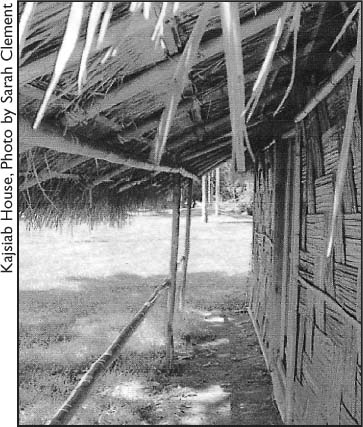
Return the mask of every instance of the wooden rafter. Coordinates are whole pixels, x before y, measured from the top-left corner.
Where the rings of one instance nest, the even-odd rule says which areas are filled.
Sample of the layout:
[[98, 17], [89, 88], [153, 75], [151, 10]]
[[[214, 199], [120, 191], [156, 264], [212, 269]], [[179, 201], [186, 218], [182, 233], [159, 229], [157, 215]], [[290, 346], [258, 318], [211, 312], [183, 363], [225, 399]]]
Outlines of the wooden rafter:
[[83, 156], [91, 158], [101, 159], [112, 163], [124, 165], [131, 168], [182, 175], [183, 176], [195, 180], [199, 182], [199, 178], [195, 175], [182, 168], [175, 168], [167, 166], [158, 166], [145, 162], [125, 157], [118, 153], [103, 150], [99, 148], [95, 148], [83, 145], [74, 138], [61, 136], [51, 128], [43, 126], [40, 130], [33, 130], [29, 122], [21, 118], [19, 124], [20, 144], [29, 144], [29, 141], [34, 146], [42, 147], [61, 152]]

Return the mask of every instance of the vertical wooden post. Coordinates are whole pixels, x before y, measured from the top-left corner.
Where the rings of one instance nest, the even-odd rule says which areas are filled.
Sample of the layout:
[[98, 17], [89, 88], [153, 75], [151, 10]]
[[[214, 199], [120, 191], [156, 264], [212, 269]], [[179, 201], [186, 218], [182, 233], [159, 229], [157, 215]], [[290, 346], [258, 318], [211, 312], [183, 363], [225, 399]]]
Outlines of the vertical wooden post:
[[171, 370], [173, 361], [174, 353], [173, 323], [174, 317], [175, 305], [176, 287], [177, 265], [179, 234], [180, 210], [180, 198], [181, 194], [180, 181], [180, 175], [175, 176], [173, 195], [172, 231], [171, 252], [170, 261], [170, 287], [168, 290], [168, 299], [167, 309], [168, 311], [167, 324], [166, 359], [166, 364], [169, 370]]
[[187, 272], [188, 262], [190, 250], [190, 239], [191, 217], [192, 194], [193, 190], [193, 182], [191, 179], [188, 181], [187, 194], [187, 204], [186, 221], [185, 242], [185, 246], [183, 268], [183, 272], [182, 281], [180, 289], [179, 300], [179, 307], [180, 311], [184, 310], [185, 304], [186, 281], [187, 277]]
[[287, 172], [284, 215], [284, 229], [283, 234], [284, 238], [283, 251], [282, 256], [283, 260], [282, 271], [282, 278], [281, 282], [282, 286], [281, 293], [281, 312], [280, 357], [283, 357], [285, 350], [286, 322], [287, 293], [289, 278], [289, 255], [291, 244], [291, 240], [290, 238], [291, 234], [290, 230], [291, 226], [291, 211], [292, 187], [291, 183], [292, 177], [292, 172], [291, 168], [292, 162], [292, 145], [289, 141], [288, 149]]
[[291, 266], [288, 297], [287, 330], [287, 352], [286, 375], [286, 414], [284, 422], [288, 425], [293, 424], [293, 398], [294, 380], [297, 337], [298, 285], [298, 274], [299, 260], [300, 238], [300, 190], [301, 182], [300, 159], [300, 132], [297, 132], [294, 148], [293, 175], [293, 195], [292, 218], [291, 241]]
[[217, 168], [216, 170], [215, 183], [215, 215], [218, 216], [219, 214], [219, 210], [220, 192], [220, 168]]
[[202, 218], [205, 223], [209, 222], [208, 221], [208, 217], [207, 200], [207, 179], [206, 175], [203, 175], [202, 178]]
[[277, 138], [273, 148], [273, 215], [273, 249], [272, 272], [272, 283], [269, 308], [271, 309], [270, 314], [270, 327], [272, 327], [269, 348], [270, 352], [278, 354], [280, 343], [280, 337], [283, 332], [281, 330], [281, 313], [282, 283], [283, 253], [284, 245], [284, 236], [281, 232], [284, 228], [285, 223], [284, 213], [285, 203], [286, 181], [287, 175], [288, 139]]

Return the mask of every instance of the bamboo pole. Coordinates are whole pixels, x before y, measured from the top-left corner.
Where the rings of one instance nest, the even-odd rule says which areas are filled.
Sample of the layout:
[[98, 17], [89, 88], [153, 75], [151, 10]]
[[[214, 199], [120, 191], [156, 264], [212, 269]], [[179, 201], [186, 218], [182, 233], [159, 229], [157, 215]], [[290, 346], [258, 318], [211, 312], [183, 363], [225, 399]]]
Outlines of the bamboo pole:
[[327, 249], [326, 258], [330, 257], [333, 245], [337, 218], [341, 207], [343, 191], [346, 178], [349, 159], [351, 141], [351, 137], [353, 130], [353, 125], [357, 103], [358, 87], [359, 79], [361, 76], [361, 63], [360, 59], [361, 55], [361, 30], [360, 13], [359, 15], [358, 31], [357, 40], [357, 56], [353, 75], [353, 79], [346, 120], [343, 138], [336, 174], [336, 178], [334, 195], [333, 208], [330, 220], [327, 244]]
[[175, 180], [173, 194], [173, 205], [172, 228], [171, 253], [170, 260], [170, 287], [168, 291], [168, 302], [167, 307], [168, 313], [167, 320], [166, 359], [166, 364], [170, 372], [172, 367], [174, 354], [174, 348], [173, 325], [175, 307], [176, 287], [176, 278], [177, 274], [179, 233], [180, 213], [180, 198], [181, 194], [180, 181], [180, 177], [176, 175]]
[[285, 423], [289, 425], [293, 424], [293, 390], [295, 366], [296, 346], [298, 291], [298, 283], [297, 279], [298, 275], [299, 259], [300, 233], [300, 184], [301, 179], [300, 166], [300, 137], [297, 136], [294, 146], [293, 177], [293, 195], [292, 214], [291, 237], [291, 266], [289, 282], [287, 324], [287, 335], [286, 392], [286, 410]]
[[93, 188], [105, 182], [110, 182], [111, 180], [127, 170], [129, 168], [125, 167], [120, 167], [116, 170], [112, 171], [95, 179], [89, 186], [91, 188]]
[[216, 168], [215, 187], [215, 215], [218, 216], [219, 214], [219, 210], [220, 192], [220, 168]]
[[231, 2], [220, 2], [221, 19], [222, 25], [226, 67], [227, 71], [227, 80], [228, 94], [230, 109], [230, 115], [232, 135], [232, 147], [233, 169], [241, 172], [245, 172], [245, 135], [247, 137], [247, 132], [244, 118], [240, 113], [245, 109], [245, 95], [243, 61], [240, 39], [241, 39], [241, 31], [239, 17], [238, 4]]
[[101, 356], [97, 360], [84, 375], [76, 387], [62, 406], [46, 425], [63, 425], [68, 423], [72, 418], [79, 407], [87, 396], [95, 382], [100, 376], [119, 355], [121, 350], [140, 324], [149, 310], [154, 305], [162, 290], [170, 285], [170, 281], [167, 280], [155, 289], [151, 296], [141, 309], [127, 326], [123, 329], [119, 335]]
[[335, 87], [354, 66], [356, 61], [356, 48], [354, 48], [350, 55], [345, 59], [336, 72], [333, 73], [330, 79], [315, 95], [307, 104], [301, 112], [297, 115], [295, 119], [295, 123], [302, 121], [316, 106], [319, 103], [329, 95]]
[[207, 179], [206, 175], [203, 175], [202, 178], [202, 220], [206, 223], [208, 222], [208, 218], [207, 199]]
[[198, 177], [182, 168], [175, 168], [167, 166], [161, 166], [129, 158], [125, 158], [121, 154], [86, 145], [82, 145], [79, 141], [74, 138], [61, 136], [51, 128], [43, 126], [36, 130], [32, 129], [30, 124], [25, 119], [19, 119], [19, 143], [27, 145], [28, 140], [34, 146], [46, 148], [60, 152], [84, 156], [87, 157], [101, 159], [112, 163], [124, 165], [132, 168], [158, 172], [163, 172], [168, 173], [179, 174], [187, 178], [191, 178], [199, 183], [201, 181]]
[[187, 271], [190, 249], [190, 240], [191, 218], [192, 195], [193, 193], [193, 181], [189, 179], [187, 190], [187, 205], [186, 220], [185, 243], [185, 248], [183, 260], [183, 272], [182, 281], [180, 289], [179, 302], [179, 307], [180, 311], [184, 310], [185, 306], [186, 283], [187, 277]]
[[134, 181], [133, 181], [122, 186], [118, 189], [118, 193], [124, 192], [125, 191], [136, 186], [148, 181], [150, 178], [150, 176], [139, 179], [140, 180]]

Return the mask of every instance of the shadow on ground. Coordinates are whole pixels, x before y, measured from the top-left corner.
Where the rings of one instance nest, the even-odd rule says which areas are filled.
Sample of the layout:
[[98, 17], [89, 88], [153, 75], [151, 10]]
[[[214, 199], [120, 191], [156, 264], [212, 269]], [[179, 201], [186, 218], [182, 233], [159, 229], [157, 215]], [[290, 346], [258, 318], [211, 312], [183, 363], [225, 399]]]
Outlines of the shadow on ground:
[[[282, 424], [272, 399], [272, 386], [250, 321], [246, 311], [247, 277], [243, 275], [229, 276], [222, 272], [203, 272], [188, 274], [187, 315], [176, 314], [175, 330], [176, 342], [176, 356], [175, 371], [169, 376], [162, 368], [164, 345], [165, 295], [158, 301], [130, 342], [126, 351], [127, 356], [122, 356], [114, 370], [107, 373], [85, 404], [79, 415], [73, 422], [77, 424], [240, 424]], [[20, 291], [20, 352], [19, 369], [21, 424], [42, 423], [51, 417], [55, 409], [60, 405], [88, 367], [106, 348], [150, 296], [154, 288], [164, 280], [164, 276], [143, 277], [122, 273], [106, 278], [67, 277], [69, 281], [76, 283], [76, 290], [62, 289]]]

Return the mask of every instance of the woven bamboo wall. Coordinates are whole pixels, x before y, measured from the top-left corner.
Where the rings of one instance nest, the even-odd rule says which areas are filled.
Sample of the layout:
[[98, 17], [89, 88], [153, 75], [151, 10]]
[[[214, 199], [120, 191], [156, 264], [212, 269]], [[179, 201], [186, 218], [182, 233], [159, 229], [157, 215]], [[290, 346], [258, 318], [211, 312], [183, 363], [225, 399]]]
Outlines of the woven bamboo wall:
[[259, 219], [254, 221], [253, 244], [253, 264], [252, 268], [257, 285], [253, 289], [252, 300], [252, 304], [257, 325], [260, 331], [261, 338], [265, 341], [267, 336], [270, 336], [271, 320], [270, 312], [273, 308], [270, 303], [273, 292], [273, 279], [271, 273], [273, 269], [274, 218], [274, 159], [274, 145], [258, 155], [257, 162], [255, 184], [256, 191], [254, 197], [254, 217]]
[[[294, 424], [361, 424], [361, 272], [361, 126], [358, 112], [355, 117], [350, 157], [344, 190], [342, 208], [339, 218], [332, 256], [324, 273], [321, 267], [324, 261], [327, 233], [333, 203], [335, 178], [344, 129], [352, 76], [348, 74], [328, 97], [323, 101], [301, 122], [296, 125], [296, 139], [300, 157], [300, 204], [298, 214], [299, 248], [290, 246], [289, 264], [294, 262], [292, 253], [298, 253], [298, 267], [293, 277], [289, 276], [286, 282], [286, 296], [281, 299], [271, 297], [277, 288], [273, 285], [272, 262], [274, 250], [273, 234], [274, 224], [274, 182], [276, 175], [271, 153], [273, 146], [260, 155], [255, 178], [255, 213], [253, 251], [253, 269], [255, 284], [251, 301], [251, 309], [268, 356], [274, 368], [278, 370], [286, 384], [289, 380], [286, 376], [286, 340], [294, 344], [294, 371], [290, 379], [293, 383], [291, 396], [284, 395], [286, 401], [292, 396], [292, 416]], [[293, 337], [287, 338], [289, 326], [269, 329], [273, 317], [281, 318], [281, 312], [287, 312], [289, 305], [289, 288], [297, 287], [297, 304], [293, 308], [296, 318], [296, 325], [293, 329]], [[280, 334], [280, 348], [276, 344], [276, 334]], [[286, 244], [291, 245], [291, 236], [285, 236]], [[287, 215], [288, 208], [285, 213], [286, 220], [291, 222], [291, 216]], [[287, 198], [284, 203], [292, 203]]]
[[330, 95], [323, 101], [298, 125], [297, 132], [301, 142], [301, 194], [300, 253], [298, 277], [298, 341], [294, 404], [295, 423], [361, 424], [361, 363], [360, 326], [361, 299], [359, 294], [361, 287], [358, 271], [360, 267], [361, 253], [361, 131], [359, 116], [355, 117], [350, 157], [343, 196], [342, 212], [339, 216], [333, 254], [324, 277], [319, 277], [321, 264], [323, 260], [328, 226], [333, 204], [335, 178], [344, 130], [348, 100], [351, 86], [351, 75], [347, 75]]

